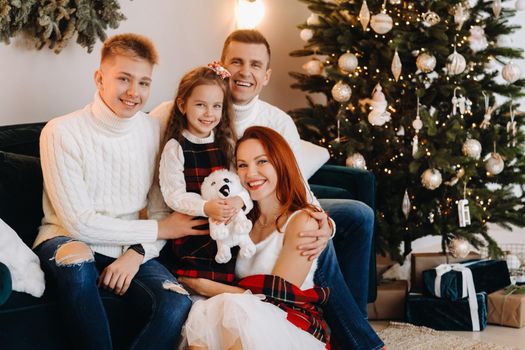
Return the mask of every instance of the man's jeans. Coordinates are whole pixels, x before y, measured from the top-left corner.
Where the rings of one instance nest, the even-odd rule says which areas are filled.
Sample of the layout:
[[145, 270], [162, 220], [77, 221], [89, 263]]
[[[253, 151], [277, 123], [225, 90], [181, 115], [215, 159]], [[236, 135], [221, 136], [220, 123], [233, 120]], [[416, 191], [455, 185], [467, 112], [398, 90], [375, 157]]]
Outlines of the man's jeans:
[[[112, 348], [110, 330], [107, 316], [102, 303], [97, 285], [97, 280], [101, 271], [116, 259], [95, 253], [93, 259], [75, 264], [57, 264], [54, 259], [57, 249], [62, 245], [76, 240], [61, 236], [45, 241], [34, 249], [39, 258], [49, 284], [56, 288], [61, 311], [67, 328], [67, 332], [75, 348], [103, 350]], [[163, 283], [179, 285], [177, 281], [169, 271], [156, 260], [150, 260], [140, 266], [127, 291], [122, 297], [136, 313], [138, 317], [144, 319], [145, 326], [132, 344], [131, 349], [149, 349], [153, 346], [157, 349], [173, 349], [176, 345], [182, 326], [186, 319], [191, 306], [191, 302], [188, 296], [164, 288]]]
[[316, 285], [330, 288], [330, 296], [327, 304], [324, 308], [326, 318], [340, 346], [344, 349], [380, 349], [384, 345], [370, 325], [367, 318], [368, 280], [374, 217], [373, 211], [364, 203], [352, 200], [324, 199], [320, 203], [337, 225], [336, 235], [319, 258], [315, 278]]

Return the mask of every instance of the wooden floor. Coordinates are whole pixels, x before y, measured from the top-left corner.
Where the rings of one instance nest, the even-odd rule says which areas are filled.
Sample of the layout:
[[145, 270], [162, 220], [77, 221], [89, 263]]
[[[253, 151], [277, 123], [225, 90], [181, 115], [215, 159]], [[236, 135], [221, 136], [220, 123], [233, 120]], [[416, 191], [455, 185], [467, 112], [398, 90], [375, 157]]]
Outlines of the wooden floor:
[[[473, 339], [511, 347], [517, 349], [521, 349], [525, 350], [525, 327], [520, 329], [490, 325], [483, 331], [481, 332], [470, 332], [448, 331], [446, 332], [449, 333]], [[389, 321], [371, 321], [371, 324], [376, 331], [380, 331], [388, 326]]]

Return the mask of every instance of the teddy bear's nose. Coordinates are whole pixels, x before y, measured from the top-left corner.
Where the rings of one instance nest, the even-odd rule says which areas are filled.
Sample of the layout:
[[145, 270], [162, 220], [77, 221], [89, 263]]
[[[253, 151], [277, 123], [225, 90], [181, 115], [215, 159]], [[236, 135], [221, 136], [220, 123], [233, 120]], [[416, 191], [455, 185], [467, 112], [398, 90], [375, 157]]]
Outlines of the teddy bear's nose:
[[224, 197], [228, 197], [230, 192], [230, 189], [228, 185], [226, 184], [222, 186], [219, 191]]

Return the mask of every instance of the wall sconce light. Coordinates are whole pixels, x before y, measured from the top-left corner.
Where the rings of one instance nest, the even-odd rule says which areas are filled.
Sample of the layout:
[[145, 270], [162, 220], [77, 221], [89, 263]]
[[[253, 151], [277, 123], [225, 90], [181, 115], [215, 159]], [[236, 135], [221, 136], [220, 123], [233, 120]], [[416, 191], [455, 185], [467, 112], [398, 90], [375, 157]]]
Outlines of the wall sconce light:
[[256, 27], [261, 21], [264, 16], [265, 11], [263, 1], [261, 0], [237, 0], [237, 12], [236, 16], [238, 29], [252, 29]]

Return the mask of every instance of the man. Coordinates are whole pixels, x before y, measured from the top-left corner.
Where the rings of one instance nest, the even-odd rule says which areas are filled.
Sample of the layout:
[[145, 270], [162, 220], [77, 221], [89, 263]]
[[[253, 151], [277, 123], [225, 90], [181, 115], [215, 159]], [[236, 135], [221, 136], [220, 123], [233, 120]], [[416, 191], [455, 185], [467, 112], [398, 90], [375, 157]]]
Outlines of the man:
[[[317, 242], [299, 247], [305, 255], [313, 257], [320, 255], [315, 281], [318, 285], [331, 288], [331, 295], [326, 311], [329, 323], [343, 348], [366, 349], [379, 349], [383, 345], [366, 320], [369, 264], [373, 223], [373, 211], [363, 203], [349, 200], [321, 200], [320, 204], [330, 215], [337, 225], [337, 233], [334, 238], [334, 244], [328, 243], [327, 249], [321, 254], [331, 234], [325, 215], [321, 213], [316, 216], [320, 224], [319, 230], [302, 233], [306, 236], [315, 236], [320, 238]], [[224, 44], [221, 61], [231, 74], [230, 83], [235, 113], [235, 129], [238, 137], [242, 136], [247, 127], [257, 125], [269, 127], [279, 132], [289, 143], [296, 157], [300, 159], [300, 141], [297, 129], [291, 117], [281, 110], [259, 99], [260, 92], [269, 82], [271, 76], [270, 61], [271, 53], [269, 44], [262, 34], [255, 30], [237, 30], [230, 34]], [[165, 102], [149, 113], [159, 118], [165, 125], [173, 102]], [[337, 253], [337, 258], [344, 275], [344, 281], [336, 259], [333, 245]]]
[[[44, 180], [44, 195], [43, 199], [44, 219], [34, 245], [50, 285], [56, 288], [66, 331], [74, 348], [103, 350], [113, 348], [108, 320], [97, 287], [104, 287], [125, 299], [146, 325], [130, 347], [134, 349], [173, 349], [192, 303], [187, 294], [167, 269], [155, 260], [163, 243], [161, 239], [177, 238], [182, 235], [208, 233], [194, 230], [192, 226], [205, 223], [177, 213], [166, 216], [158, 186], [153, 186], [154, 168], [159, 146], [159, 124], [140, 111], [149, 98], [152, 70], [158, 59], [157, 53], [150, 39], [134, 34], [121, 34], [107, 39], [102, 49], [100, 65], [94, 76], [97, 89], [93, 102], [82, 109], [52, 120], [43, 129], [40, 141], [41, 161]], [[150, 220], [139, 220], [139, 210], [147, 206]]]

